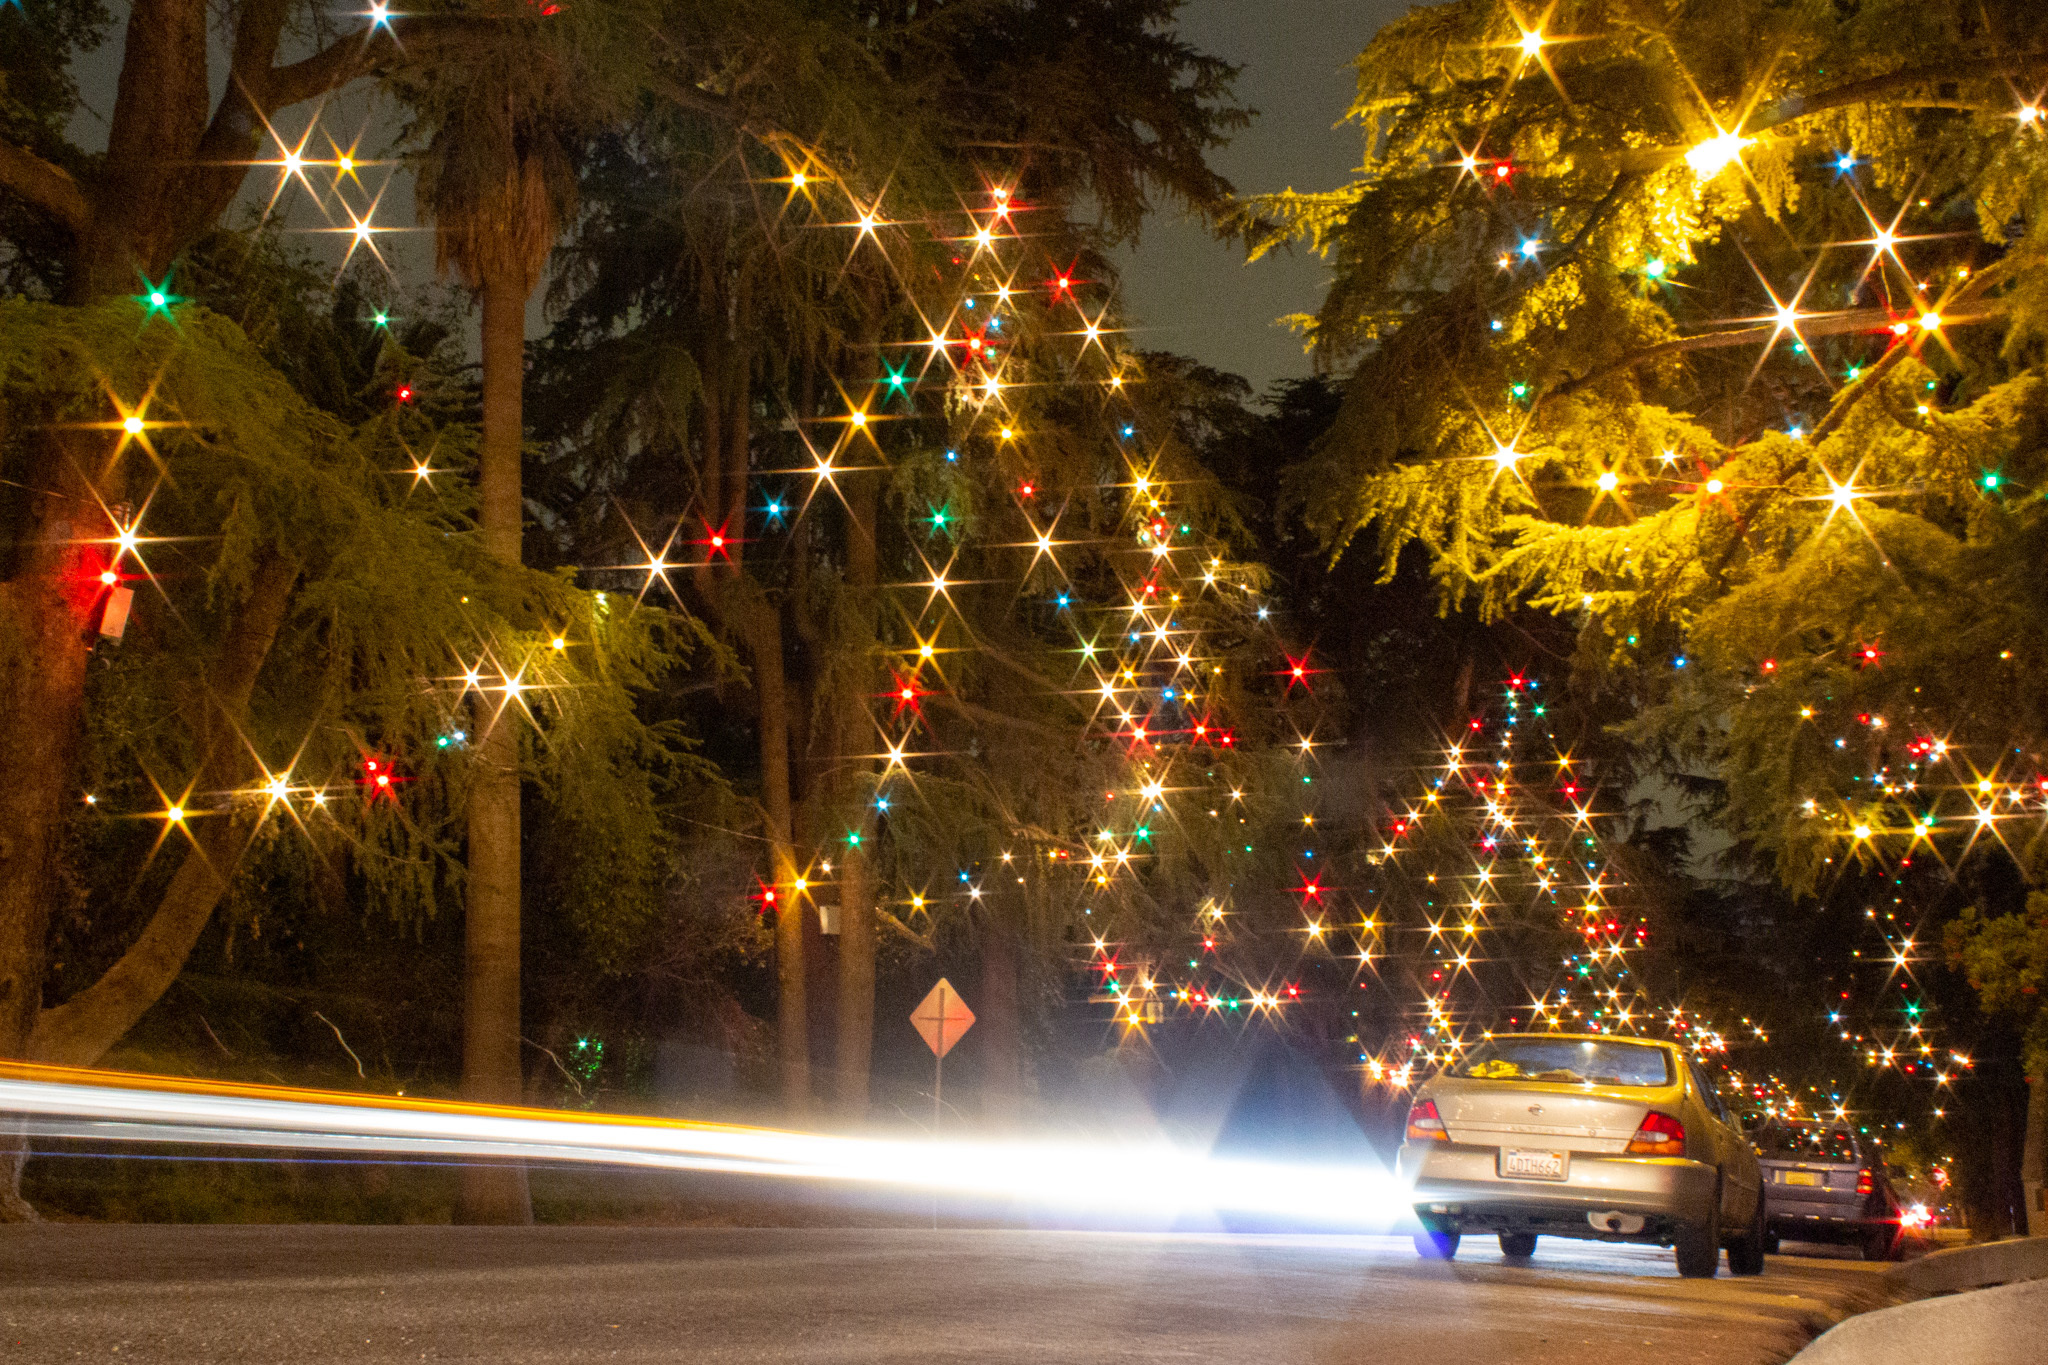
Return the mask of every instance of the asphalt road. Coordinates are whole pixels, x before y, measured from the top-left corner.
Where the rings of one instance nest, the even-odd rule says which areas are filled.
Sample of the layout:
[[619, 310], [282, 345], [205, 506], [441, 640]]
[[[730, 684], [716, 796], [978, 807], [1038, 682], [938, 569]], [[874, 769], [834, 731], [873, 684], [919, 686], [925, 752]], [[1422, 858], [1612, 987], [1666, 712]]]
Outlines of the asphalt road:
[[1780, 1361], [1835, 1318], [1875, 1300], [1874, 1268], [1850, 1261], [1776, 1257], [1758, 1279], [1678, 1280], [1667, 1251], [1545, 1241], [1531, 1265], [1506, 1265], [1489, 1242], [1466, 1246], [1452, 1265], [1419, 1263], [1405, 1238], [887, 1230], [43, 1225], [0, 1227], [0, 1361], [245, 1362], [372, 1365], [401, 1361], [582, 1362], [1152, 1362], [1517, 1365], [1551, 1361], [1582, 1365], [1747, 1365]]

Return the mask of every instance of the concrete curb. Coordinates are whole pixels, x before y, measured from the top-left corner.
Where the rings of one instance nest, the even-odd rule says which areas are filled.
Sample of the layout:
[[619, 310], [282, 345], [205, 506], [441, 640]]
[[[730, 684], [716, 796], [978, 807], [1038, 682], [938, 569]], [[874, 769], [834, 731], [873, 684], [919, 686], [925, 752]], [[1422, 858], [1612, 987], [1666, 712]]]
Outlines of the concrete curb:
[[2015, 1239], [1938, 1251], [1891, 1269], [1886, 1276], [1904, 1290], [1917, 1295], [1931, 1295], [2048, 1278], [2048, 1237]]
[[1788, 1365], [1922, 1365], [1937, 1358], [1944, 1365], [2036, 1365], [2043, 1357], [2043, 1341], [2048, 1339], [2048, 1238], [2026, 1238], [1941, 1251], [1889, 1270], [1885, 1278], [1894, 1293], [1917, 1301], [1856, 1316], [1836, 1325], [1795, 1356]]
[[1793, 1358], [1792, 1365], [1924, 1365], [1931, 1359], [1946, 1365], [2038, 1365], [2048, 1329], [2048, 1280], [2038, 1279], [1921, 1301], [1857, 1316], [1837, 1325]]

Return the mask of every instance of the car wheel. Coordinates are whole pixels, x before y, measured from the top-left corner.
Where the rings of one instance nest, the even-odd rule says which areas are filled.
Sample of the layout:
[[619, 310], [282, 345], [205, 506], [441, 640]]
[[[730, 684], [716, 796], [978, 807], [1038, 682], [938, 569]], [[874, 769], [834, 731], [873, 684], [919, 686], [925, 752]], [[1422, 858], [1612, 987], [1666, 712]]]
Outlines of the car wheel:
[[1863, 1259], [1867, 1261], [1888, 1261], [1894, 1259], [1897, 1246], [1897, 1239], [1890, 1225], [1880, 1225], [1864, 1233], [1861, 1247]]
[[1416, 1251], [1423, 1259], [1448, 1261], [1454, 1257], [1461, 1238], [1460, 1232], [1427, 1229], [1423, 1232], [1415, 1235], [1413, 1239]]
[[1760, 1274], [1765, 1270], [1766, 1247], [1771, 1240], [1768, 1236], [1763, 1198], [1760, 1191], [1749, 1231], [1728, 1245], [1728, 1258], [1731, 1275], [1748, 1276]]
[[1779, 1255], [1781, 1248], [1781, 1238], [1775, 1234], [1767, 1234], [1764, 1240], [1763, 1249], [1767, 1255]]
[[1674, 1239], [1675, 1259], [1680, 1276], [1691, 1278], [1713, 1278], [1719, 1272], [1720, 1248], [1715, 1229], [1711, 1223], [1688, 1224], [1678, 1226]]
[[1538, 1237], [1535, 1233], [1500, 1233], [1499, 1242], [1503, 1256], [1512, 1259], [1526, 1259], [1532, 1256], [1536, 1248]]

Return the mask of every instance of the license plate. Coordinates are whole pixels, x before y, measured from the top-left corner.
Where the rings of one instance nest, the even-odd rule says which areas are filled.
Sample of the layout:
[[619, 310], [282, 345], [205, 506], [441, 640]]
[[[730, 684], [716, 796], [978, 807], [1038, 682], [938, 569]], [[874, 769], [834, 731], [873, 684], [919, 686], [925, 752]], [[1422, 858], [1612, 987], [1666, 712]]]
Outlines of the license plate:
[[1782, 1173], [1782, 1183], [1788, 1185], [1818, 1187], [1823, 1184], [1822, 1176], [1817, 1173], [1792, 1171]]
[[1513, 1149], [1502, 1149], [1500, 1161], [1500, 1174], [1505, 1178], [1563, 1180], [1567, 1178], [1567, 1153], [1560, 1151]]

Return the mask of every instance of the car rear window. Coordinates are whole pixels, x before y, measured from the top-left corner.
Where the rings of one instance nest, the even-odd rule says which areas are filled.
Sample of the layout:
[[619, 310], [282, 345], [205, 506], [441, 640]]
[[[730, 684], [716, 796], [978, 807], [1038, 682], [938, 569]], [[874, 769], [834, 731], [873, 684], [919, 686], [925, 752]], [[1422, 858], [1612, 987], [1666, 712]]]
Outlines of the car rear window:
[[1463, 1063], [1452, 1070], [1453, 1076], [1479, 1080], [1520, 1080], [1659, 1088], [1673, 1083], [1669, 1054], [1660, 1046], [1622, 1041], [1529, 1038], [1490, 1040], [1474, 1050]]
[[1755, 1136], [1756, 1146], [1763, 1157], [1825, 1163], [1857, 1163], [1860, 1159], [1852, 1134], [1844, 1129], [1781, 1124], [1764, 1126]]

